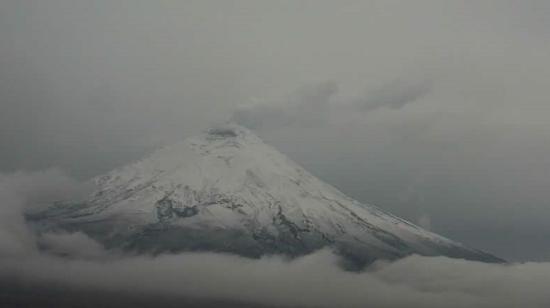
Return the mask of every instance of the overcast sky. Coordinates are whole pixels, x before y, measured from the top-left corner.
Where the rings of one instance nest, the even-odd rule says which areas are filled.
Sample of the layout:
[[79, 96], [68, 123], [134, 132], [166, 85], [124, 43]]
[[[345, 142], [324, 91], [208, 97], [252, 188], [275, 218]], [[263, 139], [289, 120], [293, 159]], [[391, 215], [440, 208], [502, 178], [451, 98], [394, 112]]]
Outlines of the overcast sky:
[[231, 119], [247, 126], [316, 175], [360, 201], [372, 203], [451, 238], [513, 260], [550, 260], [550, 79], [550, 1], [149, 1], [10, 0], [0, 2], [0, 171], [39, 170], [55, 166], [82, 180], [138, 157], [157, 146], [188, 137], [213, 124]]

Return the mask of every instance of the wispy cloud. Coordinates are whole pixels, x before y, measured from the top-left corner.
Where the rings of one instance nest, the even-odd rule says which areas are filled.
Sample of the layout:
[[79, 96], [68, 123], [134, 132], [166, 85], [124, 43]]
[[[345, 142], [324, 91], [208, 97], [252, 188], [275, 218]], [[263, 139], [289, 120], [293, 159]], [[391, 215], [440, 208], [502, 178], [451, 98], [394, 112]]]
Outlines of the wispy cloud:
[[300, 88], [283, 99], [277, 99], [269, 101], [262, 101], [238, 106], [232, 115], [231, 120], [252, 129], [261, 130], [285, 127], [293, 125], [301, 127], [324, 127], [330, 119], [336, 117], [350, 117], [375, 111], [382, 108], [399, 109], [427, 95], [432, 89], [431, 82], [426, 81], [402, 80], [396, 80], [388, 83], [367, 92], [363, 95], [352, 98], [339, 97], [339, 85], [335, 82], [329, 81]]
[[369, 92], [364, 97], [353, 100], [353, 104], [360, 110], [365, 111], [377, 110], [375, 109], [382, 108], [399, 109], [429, 94], [432, 89], [432, 82], [425, 80], [395, 80]]

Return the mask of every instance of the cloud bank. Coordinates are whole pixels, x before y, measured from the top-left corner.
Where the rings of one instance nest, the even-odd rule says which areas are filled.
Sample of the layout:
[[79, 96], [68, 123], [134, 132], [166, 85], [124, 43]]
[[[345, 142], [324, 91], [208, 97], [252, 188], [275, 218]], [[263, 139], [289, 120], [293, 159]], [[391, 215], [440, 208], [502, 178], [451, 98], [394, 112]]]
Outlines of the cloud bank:
[[120, 257], [114, 260], [102, 261], [58, 258], [46, 255], [19, 259], [3, 259], [0, 265], [0, 276], [19, 280], [28, 283], [50, 283], [79, 289], [154, 295], [193, 297], [208, 299], [222, 299], [258, 303], [277, 306], [302, 307], [479, 307], [546, 307], [550, 302], [546, 287], [550, 281], [550, 263], [533, 263], [509, 265], [493, 265], [445, 258], [412, 256], [389, 264], [376, 264], [361, 273], [346, 272], [337, 266], [337, 257], [325, 250], [310, 255], [290, 261], [280, 257], [271, 257], [253, 260], [228, 255], [191, 253], [153, 257]]
[[550, 263], [490, 264], [438, 257], [411, 256], [391, 263], [380, 261], [360, 272], [346, 272], [338, 266], [338, 257], [325, 249], [307, 256], [291, 260], [280, 256], [270, 256], [255, 260], [225, 254], [205, 253], [187, 253], [155, 256], [131, 256], [104, 251], [101, 245], [81, 233], [33, 235], [21, 217], [31, 200], [37, 201], [44, 197], [54, 198], [81, 190], [74, 188], [82, 185], [56, 171], [46, 171], [41, 173], [2, 175], [2, 188], [0, 235], [0, 280], [15, 283], [53, 285], [72, 290], [86, 290], [104, 294], [120, 293], [132, 296], [158, 296], [178, 298], [193, 298], [257, 303], [265, 305], [295, 307], [472, 307], [489, 308], [524, 307], [547, 307], [550, 303], [547, 287], [550, 282]]

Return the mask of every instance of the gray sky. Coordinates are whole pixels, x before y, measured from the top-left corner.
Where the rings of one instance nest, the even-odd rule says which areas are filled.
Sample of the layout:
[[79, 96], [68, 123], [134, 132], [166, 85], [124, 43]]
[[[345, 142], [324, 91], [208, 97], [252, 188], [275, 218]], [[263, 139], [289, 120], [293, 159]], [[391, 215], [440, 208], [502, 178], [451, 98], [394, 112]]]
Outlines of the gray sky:
[[187, 137], [214, 123], [232, 118], [256, 130], [262, 137], [315, 174], [360, 201], [369, 202], [460, 241], [513, 260], [550, 260], [550, 205], [550, 106], [549, 102], [550, 68], [550, 3], [544, 1], [194, 1], [23, 0], [0, 1], [0, 171], [39, 170], [56, 166], [83, 180], [138, 157], [153, 147]]

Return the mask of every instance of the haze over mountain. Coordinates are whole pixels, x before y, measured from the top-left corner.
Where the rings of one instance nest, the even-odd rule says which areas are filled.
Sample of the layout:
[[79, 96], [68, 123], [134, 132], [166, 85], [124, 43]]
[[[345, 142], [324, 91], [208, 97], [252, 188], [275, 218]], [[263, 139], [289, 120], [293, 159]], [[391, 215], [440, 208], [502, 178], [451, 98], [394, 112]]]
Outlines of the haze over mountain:
[[41, 223], [43, 231], [62, 229], [72, 231], [83, 231], [109, 248], [151, 253], [190, 251], [205, 251], [228, 252], [250, 257], [259, 257], [267, 254], [304, 255], [325, 247], [331, 247], [355, 265], [364, 265], [379, 259], [397, 259], [411, 254], [438, 255], [492, 262], [501, 261], [492, 255], [473, 249], [430, 232], [370, 205], [361, 204], [315, 177], [263, 141], [246, 128], [233, 124], [210, 129], [201, 135], [158, 150], [150, 156], [94, 179], [96, 190], [85, 200], [58, 203], [44, 212], [29, 216]]

